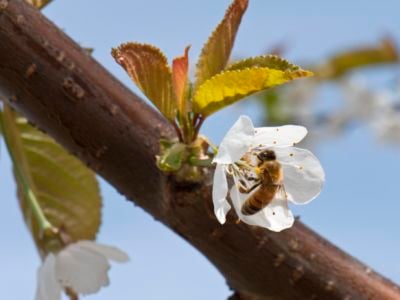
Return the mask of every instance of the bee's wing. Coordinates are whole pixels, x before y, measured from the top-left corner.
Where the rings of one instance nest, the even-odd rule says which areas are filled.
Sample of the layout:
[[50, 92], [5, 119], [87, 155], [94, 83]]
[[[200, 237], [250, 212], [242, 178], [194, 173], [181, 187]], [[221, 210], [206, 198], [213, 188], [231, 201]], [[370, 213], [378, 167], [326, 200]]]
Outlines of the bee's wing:
[[284, 202], [284, 205], [287, 210], [289, 209], [288, 202], [289, 198], [291, 197], [290, 194], [287, 193], [283, 184], [281, 184], [277, 190], [274, 198], [285, 201]]

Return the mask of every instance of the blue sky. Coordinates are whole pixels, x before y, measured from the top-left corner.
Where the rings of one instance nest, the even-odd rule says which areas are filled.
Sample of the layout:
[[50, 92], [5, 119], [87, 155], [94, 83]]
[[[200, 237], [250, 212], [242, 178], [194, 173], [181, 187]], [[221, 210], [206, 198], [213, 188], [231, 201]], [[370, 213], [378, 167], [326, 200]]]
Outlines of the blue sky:
[[[314, 150], [321, 161], [327, 175], [326, 185], [321, 196], [310, 204], [294, 211], [301, 216], [301, 220], [334, 243], [389, 278], [400, 284], [400, 238], [398, 232], [400, 203], [397, 192], [400, 149], [377, 144], [371, 132], [364, 127], [357, 127], [341, 137], [320, 144]], [[104, 219], [99, 238], [101, 242], [118, 246], [129, 253], [132, 262], [125, 265], [115, 265], [110, 272], [112, 285], [88, 299], [174, 299], [178, 300], [225, 299], [230, 293], [218, 271], [196, 250], [140, 209], [128, 202], [103, 180], [101, 186], [104, 198]], [[101, 0], [57, 0], [43, 12], [75, 40], [84, 46], [95, 48], [94, 57], [128, 86], [137, 91], [127, 76], [111, 57], [110, 48], [127, 41], [137, 41], [155, 44], [163, 50], [169, 58], [180, 55], [186, 45], [191, 44], [190, 58], [193, 66], [203, 43], [222, 16], [230, 1], [138, 0], [105, 1]], [[374, 43], [386, 34], [390, 34], [396, 41], [400, 41], [399, 1], [313, 1], [280, 1], [250, 0], [250, 6], [244, 18], [233, 52], [238, 56], [257, 55], [279, 42], [285, 41], [290, 49], [285, 57], [294, 62], [317, 61], [340, 49], [367, 43]], [[40, 264], [37, 254], [18, 209], [10, 168], [10, 163], [2, 144], [0, 167], [1, 177], [0, 244], [0, 290], [3, 297], [9, 299], [34, 299], [36, 269]], [[251, 115], [257, 125], [260, 112], [253, 103], [247, 107], [235, 106], [216, 114], [204, 123], [203, 132], [218, 143], [237, 117], [244, 112]], [[338, 100], [329, 91], [324, 102], [331, 103]]]

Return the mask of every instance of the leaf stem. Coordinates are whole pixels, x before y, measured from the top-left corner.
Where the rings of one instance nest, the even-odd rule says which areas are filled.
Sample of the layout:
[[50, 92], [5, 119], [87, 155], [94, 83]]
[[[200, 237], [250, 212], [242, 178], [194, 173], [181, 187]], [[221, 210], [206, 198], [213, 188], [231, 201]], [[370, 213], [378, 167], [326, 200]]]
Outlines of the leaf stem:
[[189, 160], [189, 163], [193, 166], [205, 167], [209, 167], [213, 164], [212, 163], [213, 158], [201, 159], [199, 159], [195, 157], [191, 157]]
[[195, 124], [195, 128], [194, 133], [192, 137], [192, 141], [196, 140], [197, 137], [200, 129], [205, 119], [203, 116], [199, 116], [198, 119], [198, 121], [196, 125]]
[[211, 150], [214, 155], [217, 155], [218, 151], [218, 147], [213, 143], [210, 141], [208, 137], [204, 136], [201, 137], [206, 141], [209, 146]]
[[14, 169], [17, 179], [21, 182], [25, 198], [28, 202], [30, 208], [31, 208], [33, 215], [37, 220], [43, 235], [49, 235], [57, 233], [58, 231], [47, 219], [40, 205], [36, 196], [30, 187], [27, 179], [24, 175], [21, 167], [19, 162], [16, 158], [14, 154], [14, 150], [12, 144], [10, 140], [10, 134], [14, 134], [16, 138], [15, 117], [11, 109], [8, 105], [4, 103], [3, 108], [3, 118], [0, 120], [4, 138], [5, 144], [8, 150]]
[[69, 298], [71, 300], [79, 300], [79, 298], [77, 294], [70, 288], [67, 288], [66, 287], [65, 292]]
[[178, 136], [180, 142], [184, 142], [182, 132], [180, 128], [176, 123], [177, 122], [171, 122], [171, 123], [173, 126]]

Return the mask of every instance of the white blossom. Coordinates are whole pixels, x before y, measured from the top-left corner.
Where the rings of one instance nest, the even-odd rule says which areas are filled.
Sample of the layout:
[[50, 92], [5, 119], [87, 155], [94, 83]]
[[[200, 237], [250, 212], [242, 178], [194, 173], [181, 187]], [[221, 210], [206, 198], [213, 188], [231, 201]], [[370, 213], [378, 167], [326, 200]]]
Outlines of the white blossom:
[[370, 126], [376, 135], [379, 141], [385, 143], [396, 144], [400, 144], [400, 112], [396, 100], [400, 95], [388, 90], [375, 90], [369, 89], [367, 85], [355, 80], [349, 80], [342, 83], [344, 94], [350, 105], [340, 114], [349, 120], [353, 118], [365, 121], [366, 124]]
[[[225, 223], [227, 212], [232, 208], [226, 197], [229, 189], [227, 178], [228, 174], [233, 176], [234, 184], [230, 191], [232, 203], [239, 218], [246, 223], [264, 227], [274, 231], [279, 231], [291, 227], [294, 221], [293, 215], [289, 209], [287, 203], [289, 201], [296, 204], [306, 204], [315, 198], [320, 192], [324, 179], [324, 172], [317, 158], [307, 150], [293, 147], [304, 138], [307, 133], [306, 127], [291, 125], [277, 127], [268, 127], [254, 128], [250, 119], [246, 116], [241, 116], [228, 132], [221, 143], [217, 155], [213, 161], [216, 165], [213, 187], [213, 199], [215, 215], [221, 224]], [[284, 197], [277, 193], [271, 203], [260, 211], [252, 215], [242, 215], [241, 207], [250, 194], [241, 193], [239, 187], [241, 181], [246, 181], [246, 177], [239, 176], [243, 171], [240, 166], [246, 158], [255, 151], [262, 151], [267, 149], [272, 150], [281, 166], [283, 171], [283, 185], [286, 192]]]
[[371, 126], [375, 132], [379, 141], [383, 142], [383, 143], [396, 145], [400, 144], [400, 111], [393, 109], [392, 110], [383, 114], [379, 117], [371, 120]]
[[356, 119], [363, 120], [368, 122], [372, 119], [374, 119], [390, 111], [392, 94], [388, 91], [373, 91], [368, 88], [367, 84], [360, 79], [345, 79], [340, 82], [343, 92], [344, 97], [347, 102], [341, 114], [346, 116], [348, 120]]
[[109, 285], [109, 279], [107, 273], [110, 268], [109, 260], [113, 260], [119, 262], [126, 262], [129, 258], [124, 252], [114, 247], [99, 244], [93, 241], [88, 241], [84, 240], [69, 245], [65, 248], [56, 254], [50, 253], [47, 255], [42, 266], [38, 269], [38, 280], [36, 300], [60, 300], [62, 290], [68, 288], [77, 294], [89, 294], [98, 292], [100, 288]]
[[285, 118], [289, 119], [296, 120], [302, 124], [307, 124], [314, 121], [313, 118], [313, 107], [315, 104], [315, 100], [317, 93], [318, 85], [318, 81], [314, 80], [312, 78], [302, 81], [295, 81], [291, 84], [286, 86], [280, 93], [279, 98], [279, 106], [280, 112]]

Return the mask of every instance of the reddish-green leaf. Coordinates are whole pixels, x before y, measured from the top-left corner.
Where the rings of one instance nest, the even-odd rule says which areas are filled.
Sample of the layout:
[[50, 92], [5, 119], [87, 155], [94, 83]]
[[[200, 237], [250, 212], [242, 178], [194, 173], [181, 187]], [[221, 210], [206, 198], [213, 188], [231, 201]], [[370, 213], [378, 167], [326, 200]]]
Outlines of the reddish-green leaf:
[[222, 21], [216, 28], [204, 46], [202, 50], [197, 64], [195, 88], [199, 87], [202, 83], [223, 70], [228, 62], [229, 58], [242, 17], [248, 6], [248, 0], [234, 0], [228, 9]]
[[190, 46], [185, 48], [185, 52], [183, 56], [175, 58], [172, 63], [172, 81], [175, 94], [178, 111], [182, 115], [186, 114], [186, 108], [188, 77], [188, 68], [189, 64], [188, 59], [188, 53]]
[[159, 49], [151, 45], [135, 43], [126, 43], [112, 50], [112, 54], [115, 59], [126, 71], [135, 83], [160, 111], [165, 116], [170, 120], [174, 120], [176, 115], [176, 103], [173, 96], [171, 71], [165, 56]]

